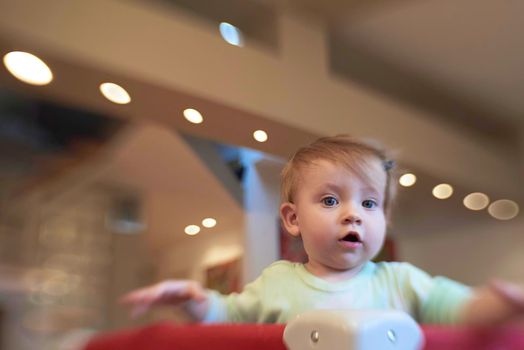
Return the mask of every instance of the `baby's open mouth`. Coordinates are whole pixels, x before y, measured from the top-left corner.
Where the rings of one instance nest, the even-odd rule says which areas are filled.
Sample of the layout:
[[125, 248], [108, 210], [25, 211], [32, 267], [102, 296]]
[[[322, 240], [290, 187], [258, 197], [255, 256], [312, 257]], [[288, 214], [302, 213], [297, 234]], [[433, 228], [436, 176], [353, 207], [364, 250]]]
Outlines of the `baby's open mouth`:
[[343, 241], [352, 242], [355, 243], [361, 243], [361, 239], [358, 233], [356, 232], [351, 232], [349, 233], [340, 240]]

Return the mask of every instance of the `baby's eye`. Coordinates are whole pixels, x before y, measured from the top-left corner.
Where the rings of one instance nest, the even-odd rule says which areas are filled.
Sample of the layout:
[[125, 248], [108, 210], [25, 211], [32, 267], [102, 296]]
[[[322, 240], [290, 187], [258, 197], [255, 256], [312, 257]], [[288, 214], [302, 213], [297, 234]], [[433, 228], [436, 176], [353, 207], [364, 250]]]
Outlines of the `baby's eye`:
[[374, 200], [364, 200], [362, 203], [362, 205], [364, 208], [371, 209], [375, 208], [378, 205], [376, 201]]
[[338, 204], [338, 200], [334, 197], [333, 196], [329, 196], [322, 199], [322, 202], [325, 206], [330, 207], [334, 206]]

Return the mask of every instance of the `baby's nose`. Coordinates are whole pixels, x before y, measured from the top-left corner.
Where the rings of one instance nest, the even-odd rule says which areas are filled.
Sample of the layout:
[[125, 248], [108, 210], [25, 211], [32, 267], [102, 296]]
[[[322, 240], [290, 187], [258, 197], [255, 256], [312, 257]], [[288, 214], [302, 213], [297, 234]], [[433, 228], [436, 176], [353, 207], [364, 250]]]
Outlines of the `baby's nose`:
[[356, 213], [352, 213], [345, 216], [347, 217], [344, 218], [344, 222], [348, 224], [360, 225], [362, 224], [362, 220], [359, 215], [355, 214]]

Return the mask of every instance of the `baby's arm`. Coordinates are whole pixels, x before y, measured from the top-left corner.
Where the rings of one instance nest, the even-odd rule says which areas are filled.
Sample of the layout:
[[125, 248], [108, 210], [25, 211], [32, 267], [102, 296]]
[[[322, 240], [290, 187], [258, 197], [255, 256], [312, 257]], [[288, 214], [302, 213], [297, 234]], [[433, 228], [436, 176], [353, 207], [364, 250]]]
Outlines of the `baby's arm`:
[[162, 282], [132, 291], [121, 298], [120, 301], [131, 306], [131, 313], [132, 317], [136, 317], [148, 311], [152, 306], [159, 305], [182, 305], [186, 311], [194, 320], [199, 321], [203, 320], [209, 309], [209, 303], [207, 291], [197, 282], [189, 280], [167, 280]]
[[461, 323], [473, 325], [486, 326], [499, 324], [508, 321], [524, 316], [524, 287], [512, 283], [500, 281], [494, 281], [488, 286], [476, 290], [472, 299], [465, 306], [462, 310], [460, 316]]

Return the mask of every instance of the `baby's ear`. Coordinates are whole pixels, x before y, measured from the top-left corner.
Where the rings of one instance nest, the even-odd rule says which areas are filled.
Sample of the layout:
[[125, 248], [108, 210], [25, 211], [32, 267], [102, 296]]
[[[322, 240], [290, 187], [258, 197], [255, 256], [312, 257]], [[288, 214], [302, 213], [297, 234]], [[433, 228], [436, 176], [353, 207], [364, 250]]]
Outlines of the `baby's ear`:
[[285, 228], [291, 235], [296, 236], [300, 236], [300, 231], [298, 223], [298, 220], [296, 212], [296, 208], [295, 204], [288, 202], [281, 204], [280, 211], [280, 216], [282, 221]]

